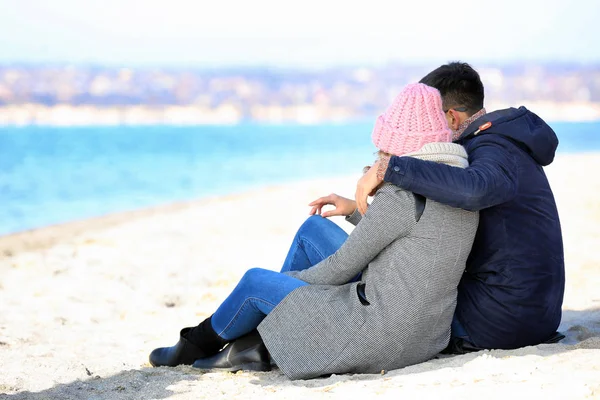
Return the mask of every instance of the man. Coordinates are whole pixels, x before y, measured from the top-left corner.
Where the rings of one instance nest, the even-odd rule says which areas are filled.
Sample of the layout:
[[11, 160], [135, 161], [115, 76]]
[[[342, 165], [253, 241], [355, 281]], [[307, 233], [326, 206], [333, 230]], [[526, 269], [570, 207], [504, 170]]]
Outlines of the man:
[[[435, 69], [420, 81], [441, 91], [444, 112], [454, 135], [452, 140], [464, 146], [469, 155], [470, 167], [462, 169], [409, 157], [392, 157], [377, 163], [358, 182], [356, 193], [357, 207], [362, 214], [366, 211], [368, 194], [383, 181], [388, 182], [441, 203], [469, 210], [480, 211], [479, 228], [460, 284], [449, 350], [458, 352], [482, 349], [510, 349], [561, 339], [555, 332], [560, 322], [565, 280], [562, 236], [558, 213], [552, 192], [542, 167], [552, 163], [558, 143], [555, 133], [544, 121], [524, 107], [501, 110], [486, 114], [483, 107], [484, 89], [478, 73], [466, 63], [453, 62]], [[323, 204], [336, 202], [319, 200], [315, 202], [320, 210]]]

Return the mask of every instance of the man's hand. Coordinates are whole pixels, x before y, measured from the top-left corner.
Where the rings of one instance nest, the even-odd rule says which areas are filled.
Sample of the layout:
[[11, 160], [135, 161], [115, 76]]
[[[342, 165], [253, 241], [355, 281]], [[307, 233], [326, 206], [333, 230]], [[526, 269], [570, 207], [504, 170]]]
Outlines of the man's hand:
[[358, 180], [355, 196], [356, 204], [359, 211], [363, 216], [366, 212], [368, 206], [367, 199], [369, 195], [373, 195], [375, 190], [382, 182], [377, 176], [377, 172], [379, 165], [379, 160]]
[[[333, 193], [331, 194], [320, 198], [308, 204], [312, 207], [309, 215], [321, 215], [322, 217], [345, 216], [351, 215], [356, 209], [356, 202]], [[331, 205], [335, 206], [335, 209], [330, 211], [322, 212], [322, 207], [326, 205]]]

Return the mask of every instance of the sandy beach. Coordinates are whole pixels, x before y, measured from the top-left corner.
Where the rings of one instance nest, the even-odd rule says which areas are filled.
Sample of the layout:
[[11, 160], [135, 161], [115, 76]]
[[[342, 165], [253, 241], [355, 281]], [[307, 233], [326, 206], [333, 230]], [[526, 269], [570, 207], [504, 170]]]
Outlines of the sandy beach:
[[[308, 215], [308, 203], [319, 196], [335, 192], [353, 198], [357, 176], [311, 181], [260, 189], [220, 198], [206, 199], [71, 223], [0, 238], [0, 399], [215, 399], [394, 398], [495, 399], [520, 398], [569, 399], [600, 399], [600, 178], [600, 153], [560, 155], [547, 170], [557, 201], [563, 227], [567, 274], [567, 286], [560, 329], [568, 337], [560, 343], [506, 351], [486, 351], [460, 356], [442, 356], [418, 365], [374, 375], [340, 375], [305, 381], [291, 381], [278, 370], [261, 373], [202, 372], [189, 367], [151, 368], [147, 354], [156, 347], [176, 344], [181, 327], [194, 325], [211, 314], [249, 267], [279, 269], [296, 229]], [[334, 220], [348, 231], [352, 228], [340, 218]]]

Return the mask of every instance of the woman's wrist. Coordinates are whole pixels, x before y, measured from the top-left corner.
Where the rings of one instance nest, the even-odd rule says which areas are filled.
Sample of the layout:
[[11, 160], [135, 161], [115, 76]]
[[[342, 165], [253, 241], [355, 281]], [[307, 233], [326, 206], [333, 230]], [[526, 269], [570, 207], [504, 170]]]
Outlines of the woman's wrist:
[[346, 214], [347, 217], [352, 215], [357, 209], [357, 205], [355, 201], [351, 201], [351, 203], [349, 203]]
[[379, 182], [383, 182], [385, 174], [389, 165], [389, 163], [391, 156], [389, 155], [382, 155], [379, 160], [377, 168], [377, 173], [376, 175]]

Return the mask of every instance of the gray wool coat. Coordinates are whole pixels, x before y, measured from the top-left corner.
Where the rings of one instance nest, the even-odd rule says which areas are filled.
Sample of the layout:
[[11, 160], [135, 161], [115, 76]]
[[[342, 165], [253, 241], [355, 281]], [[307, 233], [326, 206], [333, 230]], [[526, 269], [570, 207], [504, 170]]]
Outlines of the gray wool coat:
[[[339, 251], [307, 270], [287, 273], [311, 284], [296, 289], [283, 299], [257, 328], [275, 362], [284, 374], [292, 379], [306, 379], [334, 373], [378, 373], [382, 370], [390, 370], [425, 361], [433, 357], [447, 346], [450, 336], [450, 328], [457, 297], [457, 287], [473, 242], [478, 222], [478, 214], [450, 207], [427, 199], [420, 217], [418, 206], [419, 198], [411, 193], [386, 183], [376, 194], [363, 218], [357, 211], [346, 220], [357, 225]], [[368, 305], [361, 303], [357, 291], [357, 285], [365, 284], [365, 294]], [[362, 271], [362, 282], [346, 283]]]

